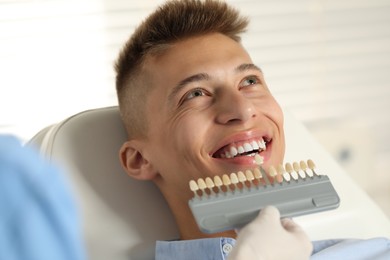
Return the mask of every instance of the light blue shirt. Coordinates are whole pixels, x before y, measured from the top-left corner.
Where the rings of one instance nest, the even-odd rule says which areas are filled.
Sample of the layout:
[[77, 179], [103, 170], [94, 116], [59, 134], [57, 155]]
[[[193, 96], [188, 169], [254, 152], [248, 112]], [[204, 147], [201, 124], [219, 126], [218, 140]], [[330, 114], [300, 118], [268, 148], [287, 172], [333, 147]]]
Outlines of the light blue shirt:
[[[313, 252], [310, 260], [317, 260], [381, 260], [390, 259], [390, 240], [385, 238], [374, 238], [367, 240], [348, 239], [344, 240], [331, 240], [317, 241], [313, 242]], [[230, 238], [208, 238], [206, 239], [189, 240], [179, 241], [157, 241], [156, 248], [156, 260], [211, 260], [226, 260], [235, 243], [235, 240]]]

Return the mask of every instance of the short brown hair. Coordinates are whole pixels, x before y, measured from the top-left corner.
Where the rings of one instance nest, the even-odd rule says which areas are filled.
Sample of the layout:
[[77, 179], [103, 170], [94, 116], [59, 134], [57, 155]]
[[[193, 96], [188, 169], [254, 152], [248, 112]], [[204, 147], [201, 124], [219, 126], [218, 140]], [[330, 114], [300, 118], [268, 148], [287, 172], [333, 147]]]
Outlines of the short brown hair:
[[220, 33], [229, 37], [238, 42], [240, 41], [239, 34], [245, 31], [248, 24], [248, 19], [239, 15], [238, 11], [229, 6], [224, 2], [213, 0], [174, 0], [167, 2], [161, 6], [144, 21], [134, 32], [121, 51], [115, 65], [116, 75], [116, 88], [118, 100], [122, 118], [130, 138], [146, 135], [147, 127], [145, 112], [146, 96], [150, 87], [147, 83], [146, 79], [142, 77], [142, 65], [148, 55], [164, 50], [168, 46], [178, 41], [191, 37], [214, 33]]

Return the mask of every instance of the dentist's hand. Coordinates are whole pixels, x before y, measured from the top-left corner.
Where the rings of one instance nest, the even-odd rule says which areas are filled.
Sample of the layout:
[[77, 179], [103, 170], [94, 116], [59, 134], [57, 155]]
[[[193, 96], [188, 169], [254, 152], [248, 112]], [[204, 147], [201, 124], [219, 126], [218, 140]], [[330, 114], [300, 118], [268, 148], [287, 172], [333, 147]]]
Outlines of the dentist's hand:
[[312, 252], [312, 244], [302, 228], [290, 219], [284, 219], [280, 220], [280, 212], [274, 207], [270, 206], [263, 209], [256, 218], [242, 229], [239, 231], [235, 247], [234, 247], [228, 258], [230, 260], [268, 260], [272, 259], [279, 260], [300, 260], [309, 259]]

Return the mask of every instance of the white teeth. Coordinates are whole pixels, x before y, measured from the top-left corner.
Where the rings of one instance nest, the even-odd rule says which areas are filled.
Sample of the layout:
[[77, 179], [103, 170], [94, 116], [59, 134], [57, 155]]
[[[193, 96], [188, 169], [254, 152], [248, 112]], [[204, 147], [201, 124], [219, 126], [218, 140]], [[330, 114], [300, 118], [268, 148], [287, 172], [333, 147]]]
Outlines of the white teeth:
[[233, 145], [228, 148], [224, 153], [220, 154], [221, 159], [222, 158], [233, 158], [244, 153], [250, 152], [253, 151], [253, 152], [254, 153], [249, 155], [254, 156], [260, 148], [261, 151], [262, 150], [266, 150], [266, 145], [265, 141], [262, 139], [257, 141], [255, 140], [249, 141], [251, 142], [246, 142], [241, 145], [235, 146]]
[[244, 150], [243, 146], [238, 146], [237, 149], [239, 154], [241, 154], [245, 152], [245, 148]]
[[230, 149], [230, 155], [233, 157], [237, 155], [238, 153], [238, 151], [233, 145]]
[[264, 140], [263, 139], [259, 141], [258, 140], [258, 144], [261, 149], [265, 150], [266, 149], [266, 145]]
[[257, 143], [256, 141], [252, 141], [251, 143], [251, 147], [252, 146], [254, 150], [258, 150], [260, 148]]
[[246, 153], [247, 152], [254, 150], [253, 149], [253, 147], [248, 143], [244, 143], [243, 147]]
[[225, 157], [228, 158], [232, 158], [232, 156], [230, 152], [226, 151], [225, 152]]

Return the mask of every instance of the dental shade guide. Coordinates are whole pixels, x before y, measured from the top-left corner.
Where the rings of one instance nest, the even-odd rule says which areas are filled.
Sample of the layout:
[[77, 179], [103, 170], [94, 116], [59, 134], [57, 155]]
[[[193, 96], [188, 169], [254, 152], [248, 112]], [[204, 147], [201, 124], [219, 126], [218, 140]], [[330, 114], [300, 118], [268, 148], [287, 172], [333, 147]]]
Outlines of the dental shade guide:
[[293, 217], [334, 209], [338, 207], [340, 203], [340, 199], [331, 182], [328, 176], [319, 174], [315, 171], [315, 166], [312, 160], [308, 160], [307, 162], [303, 161], [299, 163], [286, 163], [284, 167], [280, 165], [276, 168], [271, 165], [268, 176], [261, 166], [252, 170], [247, 170], [244, 172], [234, 173], [220, 177], [214, 177], [214, 182], [210, 179], [206, 182], [202, 179], [195, 180], [190, 181], [190, 188], [194, 193], [194, 197], [188, 201], [191, 210], [200, 229], [206, 233], [213, 233], [240, 228], [255, 218], [261, 209], [269, 205], [272, 205], [278, 208], [282, 217]]

